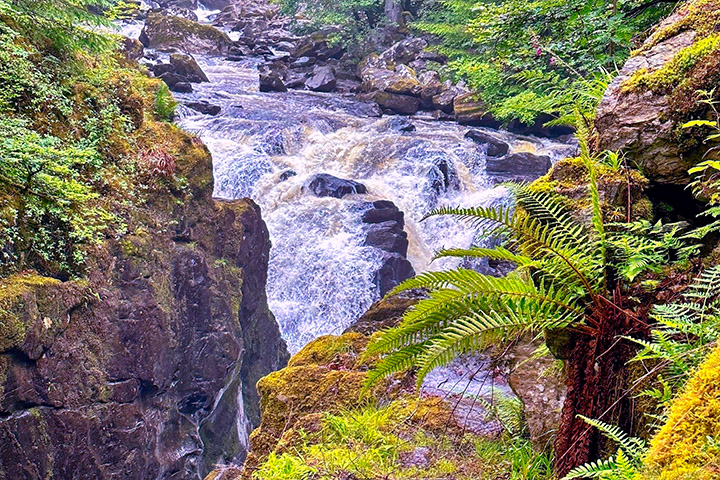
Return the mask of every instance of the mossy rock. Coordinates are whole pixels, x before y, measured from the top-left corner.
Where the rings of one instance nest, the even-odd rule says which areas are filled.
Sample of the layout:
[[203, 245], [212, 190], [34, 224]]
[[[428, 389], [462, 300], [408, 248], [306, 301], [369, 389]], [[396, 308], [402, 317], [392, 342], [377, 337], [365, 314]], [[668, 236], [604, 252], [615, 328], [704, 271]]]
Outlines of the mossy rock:
[[44, 349], [52, 342], [56, 335], [66, 327], [68, 322], [68, 312], [89, 298], [89, 291], [85, 282], [65, 282], [31, 273], [13, 275], [0, 280], [0, 354], [16, 347], [32, 358], [38, 358]]
[[647, 471], [646, 478], [661, 480], [707, 480], [720, 478], [720, 447], [718, 443], [720, 439], [720, 347], [716, 347], [687, 383], [684, 391], [672, 404], [667, 421], [652, 440], [650, 450], [645, 460]]
[[341, 365], [347, 368], [352, 368], [357, 358], [367, 345], [369, 340], [366, 336], [360, 333], [352, 332], [338, 336], [328, 335], [320, 337], [309, 343], [289, 360], [288, 367], [294, 367], [312, 365], [328, 365], [332, 364]]
[[[647, 198], [645, 192], [650, 182], [636, 169], [626, 169], [615, 170], [607, 165], [600, 163], [595, 165], [598, 189], [606, 220], [613, 221], [623, 220], [627, 217], [628, 187], [630, 185], [631, 215], [632, 220], [643, 219], [652, 220], [652, 206]], [[531, 189], [540, 192], [551, 192], [561, 195], [564, 199], [566, 207], [578, 221], [587, 222], [591, 214], [591, 204], [589, 190], [589, 179], [587, 167], [581, 158], [566, 158], [556, 162], [548, 173], [531, 183]]]
[[700, 119], [715, 120], [712, 109], [703, 100], [701, 91], [714, 92], [714, 101], [720, 97], [716, 87], [720, 80], [720, 0], [690, 0], [676, 10], [630, 58], [607, 90], [598, 108], [595, 125], [598, 132], [597, 145], [600, 150], [622, 151], [652, 181], [663, 184], [686, 185], [689, 180], [688, 169], [703, 159], [705, 154], [714, 144], [704, 143], [708, 131], [700, 127], [682, 128], [687, 121]]
[[262, 378], [258, 383], [258, 390], [261, 396], [262, 424], [263, 428], [275, 431], [281, 431], [291, 425], [296, 419], [304, 414], [320, 411], [331, 412], [358, 403], [363, 385], [367, 375], [366, 372], [334, 370], [324, 366], [307, 365], [286, 368]]
[[202, 24], [188, 19], [164, 14], [159, 12], [152, 12], [148, 16], [139, 40], [147, 47], [163, 50], [177, 49], [187, 53], [210, 54], [227, 54], [232, 43], [229, 37], [223, 32], [211, 26]]

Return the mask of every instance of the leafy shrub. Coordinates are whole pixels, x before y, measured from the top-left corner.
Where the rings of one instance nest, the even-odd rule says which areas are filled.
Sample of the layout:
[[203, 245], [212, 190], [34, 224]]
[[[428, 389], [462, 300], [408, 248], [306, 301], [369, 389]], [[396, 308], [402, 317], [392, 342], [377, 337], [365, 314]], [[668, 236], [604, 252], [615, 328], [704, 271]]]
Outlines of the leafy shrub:
[[[633, 45], [633, 38], [651, 26], [670, 10], [672, 2], [642, 2], [635, 0], [620, 0], [610, 3], [603, 0], [584, 0], [576, 2], [559, 2], [552, 0], [505, 0], [494, 2], [479, 0], [438, 0], [425, 3], [420, 19], [413, 24], [416, 29], [436, 36], [441, 40], [437, 50], [450, 56], [449, 68], [459, 77], [466, 79], [471, 87], [480, 91], [495, 116], [506, 121], [518, 119], [528, 123], [540, 113], [557, 113], [551, 105], [568, 90], [578, 90], [577, 81], [583, 87], [597, 78], [602, 78], [627, 58]], [[529, 75], [533, 82], [526, 82]]]

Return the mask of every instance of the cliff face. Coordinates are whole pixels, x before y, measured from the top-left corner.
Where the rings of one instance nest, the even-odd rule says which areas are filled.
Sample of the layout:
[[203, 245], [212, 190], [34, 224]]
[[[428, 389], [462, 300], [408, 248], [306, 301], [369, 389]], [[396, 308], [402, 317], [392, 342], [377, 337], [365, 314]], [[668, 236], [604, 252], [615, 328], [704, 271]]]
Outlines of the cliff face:
[[246, 453], [245, 436], [258, 420], [256, 380], [286, 364], [288, 356], [275, 321], [266, 304], [265, 287], [270, 241], [258, 207], [250, 200], [218, 202], [212, 200], [212, 163], [206, 148], [190, 136], [165, 123], [162, 134], [167, 150], [174, 156], [183, 188], [156, 189], [142, 205], [135, 205], [127, 235], [109, 240], [92, 255], [86, 280], [64, 282], [32, 274], [19, 274], [0, 280], [0, 479], [40, 478], [200, 478], [217, 463], [241, 462]]

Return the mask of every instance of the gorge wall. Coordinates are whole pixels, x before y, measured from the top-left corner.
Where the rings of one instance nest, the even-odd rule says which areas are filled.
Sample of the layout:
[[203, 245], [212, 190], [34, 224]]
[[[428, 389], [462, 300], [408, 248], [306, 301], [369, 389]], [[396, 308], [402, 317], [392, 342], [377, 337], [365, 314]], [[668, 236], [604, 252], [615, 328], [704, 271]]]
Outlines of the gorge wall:
[[16, 275], [0, 280], [0, 407], [0, 479], [73, 478], [200, 478], [217, 463], [244, 459], [248, 432], [259, 420], [255, 384], [260, 377], [285, 365], [288, 355], [276, 323], [267, 306], [265, 291], [270, 241], [258, 206], [249, 200], [218, 202], [211, 198], [213, 186], [211, 157], [204, 144], [166, 123], [163, 136], [172, 140], [178, 178], [186, 179], [184, 189], [157, 189], [144, 204], [135, 205], [129, 234], [108, 241], [92, 255], [86, 280], [61, 281], [28, 273]]

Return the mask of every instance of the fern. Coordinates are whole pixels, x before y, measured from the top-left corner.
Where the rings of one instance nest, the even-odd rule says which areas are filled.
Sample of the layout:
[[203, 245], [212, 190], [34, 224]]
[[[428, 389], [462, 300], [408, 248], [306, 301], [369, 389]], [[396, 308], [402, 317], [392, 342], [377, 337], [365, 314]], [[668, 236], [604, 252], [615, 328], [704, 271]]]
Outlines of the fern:
[[647, 452], [647, 445], [642, 439], [629, 436], [618, 427], [598, 420], [580, 416], [583, 421], [596, 428], [605, 436], [618, 445], [617, 454], [606, 459], [586, 463], [571, 470], [562, 480], [598, 478], [604, 480], [634, 480], [639, 478], [639, 470], [642, 464], [642, 460]]
[[629, 338], [642, 347], [632, 361], [662, 361], [664, 377], [672, 380], [664, 380], [661, 376], [660, 381], [663, 391], [651, 386], [641, 394], [662, 399], [661, 406], [666, 405], [672, 396], [667, 394], [667, 390], [676, 391], [685, 381], [689, 373], [701, 363], [711, 348], [720, 337], [720, 264], [702, 272], [689, 287], [680, 301], [665, 305], [654, 306], [650, 316], [658, 323], [651, 333], [650, 340]]

